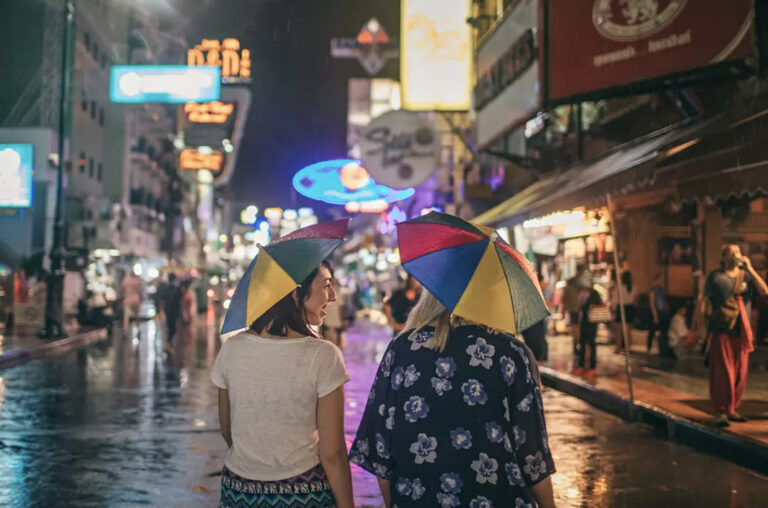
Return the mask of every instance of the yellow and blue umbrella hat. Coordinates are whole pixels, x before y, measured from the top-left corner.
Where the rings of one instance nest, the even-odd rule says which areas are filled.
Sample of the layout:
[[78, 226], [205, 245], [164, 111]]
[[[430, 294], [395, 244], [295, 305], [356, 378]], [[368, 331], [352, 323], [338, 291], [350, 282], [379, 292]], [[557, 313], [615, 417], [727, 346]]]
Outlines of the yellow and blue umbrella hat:
[[232, 298], [220, 333], [225, 334], [247, 328], [257, 319], [294, 289], [338, 247], [346, 234], [350, 219], [336, 221], [312, 225], [295, 231], [260, 249], [258, 254], [251, 263], [238, 285]]
[[492, 228], [478, 226], [451, 215], [434, 212], [397, 224], [398, 242], [402, 266], [448, 309], [457, 316], [512, 334], [520, 333], [549, 315], [534, 268], [525, 257], [500, 238]]

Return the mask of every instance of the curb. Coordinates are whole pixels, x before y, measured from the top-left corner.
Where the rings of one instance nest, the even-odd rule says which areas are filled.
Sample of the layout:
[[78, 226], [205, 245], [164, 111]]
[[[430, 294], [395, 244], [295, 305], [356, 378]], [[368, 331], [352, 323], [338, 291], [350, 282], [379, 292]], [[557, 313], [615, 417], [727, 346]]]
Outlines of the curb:
[[97, 342], [104, 340], [109, 336], [106, 328], [100, 328], [67, 338], [53, 341], [25, 348], [16, 349], [0, 355], [0, 370], [9, 368], [31, 360], [40, 359], [63, 354], [72, 350], [88, 346]]
[[600, 389], [576, 377], [556, 371], [547, 367], [539, 367], [542, 383], [551, 388], [581, 399], [603, 411], [610, 413], [630, 422], [639, 422], [652, 426], [666, 438], [691, 447], [698, 451], [712, 454], [761, 473], [768, 474], [768, 446], [756, 440], [709, 427], [699, 422], [675, 415], [667, 410], [643, 402], [635, 401], [635, 419], [631, 418], [628, 400], [608, 391]]

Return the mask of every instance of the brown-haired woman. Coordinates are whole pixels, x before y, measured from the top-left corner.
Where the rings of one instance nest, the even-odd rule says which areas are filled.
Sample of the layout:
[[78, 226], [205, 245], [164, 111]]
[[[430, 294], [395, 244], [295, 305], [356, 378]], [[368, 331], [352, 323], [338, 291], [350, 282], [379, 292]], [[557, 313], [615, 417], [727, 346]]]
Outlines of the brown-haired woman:
[[248, 330], [228, 339], [217, 356], [211, 376], [213, 382], [219, 389], [219, 416], [222, 434], [229, 447], [222, 475], [221, 506], [258, 506], [272, 506], [278, 499], [290, 506], [353, 506], [351, 477], [343, 431], [343, 386], [349, 379], [340, 350], [328, 341], [320, 340], [313, 328], [322, 324], [328, 304], [336, 299], [330, 265], [325, 261], [293, 291], [255, 321]]

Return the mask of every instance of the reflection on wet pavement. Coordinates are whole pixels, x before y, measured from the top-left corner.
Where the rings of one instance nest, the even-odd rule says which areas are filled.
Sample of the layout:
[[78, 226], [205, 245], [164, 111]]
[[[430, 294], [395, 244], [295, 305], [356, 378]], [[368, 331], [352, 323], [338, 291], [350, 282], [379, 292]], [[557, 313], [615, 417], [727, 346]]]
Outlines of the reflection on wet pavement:
[[[218, 475], [226, 448], [218, 433], [215, 390], [207, 376], [218, 348], [218, 340], [210, 328], [188, 333], [174, 342], [175, 352], [169, 360], [163, 357], [160, 337], [152, 320], [127, 336], [117, 336], [108, 342], [45, 361], [34, 361], [0, 373], [0, 506], [212, 506], [218, 504]], [[545, 393], [550, 438], [558, 469], [554, 482], [559, 506], [652, 506], [663, 502], [671, 506], [764, 506], [768, 491], [766, 478], [721, 460], [656, 438], [648, 428], [629, 424], [591, 408], [583, 402], [550, 390]], [[349, 334], [345, 354], [352, 381], [347, 385], [346, 434], [350, 442], [358, 423], [377, 364], [390, 337], [387, 331], [365, 323]], [[381, 506], [380, 497], [374, 477], [352, 466], [357, 506]]]

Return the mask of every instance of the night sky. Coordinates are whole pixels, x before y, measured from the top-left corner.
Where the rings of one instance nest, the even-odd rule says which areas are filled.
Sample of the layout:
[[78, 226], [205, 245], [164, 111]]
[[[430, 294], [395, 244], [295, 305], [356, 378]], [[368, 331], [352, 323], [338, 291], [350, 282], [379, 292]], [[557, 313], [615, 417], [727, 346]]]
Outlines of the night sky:
[[[347, 80], [351, 77], [368, 77], [356, 59], [335, 59], [330, 56], [330, 40], [334, 37], [354, 37], [367, 20], [376, 16], [391, 37], [399, 37], [399, 0], [229, 0], [211, 2], [194, 16], [188, 32], [189, 41], [196, 43], [203, 38], [239, 37], [242, 47], [250, 49], [252, 56], [252, 105], [228, 196], [234, 200], [252, 202], [263, 208], [270, 206], [293, 206], [313, 203], [298, 195], [298, 201], [292, 201], [291, 178], [296, 171], [306, 165], [321, 160], [346, 156]], [[391, 61], [377, 76], [396, 78], [398, 73], [397, 61]]]

